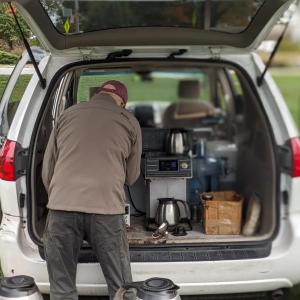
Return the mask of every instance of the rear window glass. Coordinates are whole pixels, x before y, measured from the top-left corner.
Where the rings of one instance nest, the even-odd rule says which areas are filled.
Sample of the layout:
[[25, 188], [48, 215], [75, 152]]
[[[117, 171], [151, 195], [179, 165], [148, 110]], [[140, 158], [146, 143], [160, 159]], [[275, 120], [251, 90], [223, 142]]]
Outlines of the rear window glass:
[[194, 128], [211, 126], [224, 124], [226, 118], [233, 121], [235, 114], [244, 115], [244, 95], [238, 78], [234, 70], [230, 68], [218, 67], [214, 67], [205, 65], [200, 67], [168, 68], [160, 68], [154, 69], [141, 66], [137, 68], [127, 69], [100, 69], [96, 68], [81, 70], [81, 72], [76, 72], [75, 85], [70, 82], [68, 90], [74, 93], [70, 98], [71, 101], [64, 101], [69, 98], [64, 96], [61, 98], [62, 106], [61, 112], [58, 115], [65, 109], [70, 106], [83, 101], [98, 100], [98, 95], [93, 100], [93, 96], [98, 93], [100, 85], [109, 80], [118, 80], [122, 82], [126, 85], [128, 92], [128, 102], [125, 108], [134, 114], [142, 127], [171, 128]]
[[[33, 75], [33, 68], [29, 64], [24, 67], [21, 75], [17, 79], [13, 87], [9, 92], [9, 97], [6, 101], [5, 105], [3, 108], [2, 117], [0, 127], [0, 131], [2, 135], [4, 131], [6, 135], [7, 134], [21, 100], [28, 85]], [[10, 75], [0, 75], [0, 99], [2, 103], [3, 97], [4, 92], [7, 87], [7, 84], [10, 78]], [[5, 127], [7, 129], [2, 129]]]
[[94, 70], [90, 70], [85, 72], [80, 76], [77, 97], [77, 101], [88, 101], [102, 84], [108, 80], [118, 80], [122, 82], [127, 86], [129, 102], [163, 101], [172, 102], [180, 101], [180, 94], [184, 93], [182, 86], [186, 86], [186, 89], [190, 89], [189, 82], [192, 82], [193, 88], [196, 89], [190, 97], [197, 94], [196, 98], [204, 101], [208, 101], [210, 97], [208, 74], [203, 70], [194, 70], [176, 72], [164, 71], [144, 72], [138, 73], [133, 71], [115, 72], [100, 71]]
[[109, 29], [137, 27], [174, 27], [193, 28], [205, 30], [212, 30], [231, 33], [239, 33], [246, 29], [251, 22], [257, 12], [263, 4], [265, 0], [218, 0], [206, 1], [202, 0], [186, 1], [171, 0], [145, 1], [131, 0], [133, 1], [95, 0], [41, 0], [40, 2], [45, 9], [53, 23], [59, 32], [66, 34], [76, 34], [86, 32]]

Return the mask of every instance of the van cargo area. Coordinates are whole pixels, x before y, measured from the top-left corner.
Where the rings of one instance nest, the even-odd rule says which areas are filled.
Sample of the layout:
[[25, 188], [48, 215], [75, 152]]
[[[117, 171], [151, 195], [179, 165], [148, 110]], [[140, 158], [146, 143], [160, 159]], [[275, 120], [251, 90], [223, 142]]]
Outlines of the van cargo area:
[[[37, 130], [32, 142], [31, 187], [31, 230], [36, 239], [40, 244], [47, 215], [47, 195], [41, 179], [41, 172], [43, 157], [51, 131], [60, 114], [67, 108], [81, 101], [88, 101], [102, 83], [111, 79], [120, 80], [128, 86], [129, 100], [127, 107], [137, 118], [142, 128], [143, 148], [140, 177], [132, 187], [124, 186], [124, 194], [127, 202], [124, 218], [127, 225], [128, 239], [132, 250], [151, 248], [168, 249], [172, 246], [185, 246], [206, 247], [214, 245], [245, 245], [249, 242], [262, 242], [271, 238], [276, 229], [277, 196], [276, 183], [278, 181], [272, 133], [258, 96], [245, 73], [234, 65], [223, 62], [193, 61], [151, 61], [124, 62], [105, 64], [73, 65], [62, 73], [53, 84], [52, 92], [47, 97]], [[109, 201], [109, 199], [99, 199], [99, 201]]]

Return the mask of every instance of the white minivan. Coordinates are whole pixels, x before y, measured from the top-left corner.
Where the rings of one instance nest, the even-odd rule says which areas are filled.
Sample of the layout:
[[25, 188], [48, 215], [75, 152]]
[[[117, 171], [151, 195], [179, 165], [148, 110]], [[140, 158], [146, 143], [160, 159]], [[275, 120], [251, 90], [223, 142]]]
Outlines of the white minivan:
[[[300, 145], [299, 134], [282, 96], [258, 55], [253, 53], [294, 1], [287, 0], [160, 0], [154, 1], [134, 0], [16, 0], [11, 3], [21, 14], [46, 51], [33, 48], [30, 56], [26, 51], [14, 69], [0, 103], [0, 131], [2, 148], [0, 155], [0, 195], [2, 214], [0, 233], [0, 256], [2, 271], [5, 276], [24, 274], [32, 276], [43, 293], [49, 293], [49, 283], [43, 249], [43, 232], [47, 215], [47, 196], [41, 178], [41, 168], [45, 149], [52, 129], [60, 115], [65, 109], [82, 101], [88, 101], [100, 84], [109, 79], [121, 80], [127, 85], [129, 92], [128, 108], [142, 125], [143, 149], [140, 179], [132, 186], [124, 188], [124, 198], [128, 204], [126, 218], [133, 276], [135, 282], [156, 276], [168, 278], [180, 285], [180, 295], [197, 295], [196, 299], [217, 299], [229, 294], [231, 300], [246, 294], [256, 299], [266, 296], [279, 299], [283, 291], [300, 282]], [[107, 287], [100, 267], [88, 243], [84, 242], [78, 259], [77, 282], [78, 294], [88, 296], [107, 295]], [[236, 193], [241, 203], [235, 216], [220, 218], [220, 210], [216, 210], [216, 216], [206, 215], [207, 206], [200, 200], [200, 195], [221, 195], [224, 191]], [[158, 237], [152, 234], [157, 228], [157, 207], [161, 198], [181, 199], [171, 205], [179, 207], [179, 221]], [[21, 72], [29, 61], [36, 63], [34, 75], [25, 75]], [[16, 92], [22, 81], [24, 93]], [[208, 230], [207, 225], [210, 220], [213, 225], [213, 231]], [[101, 139], [100, 135], [89, 138]]]

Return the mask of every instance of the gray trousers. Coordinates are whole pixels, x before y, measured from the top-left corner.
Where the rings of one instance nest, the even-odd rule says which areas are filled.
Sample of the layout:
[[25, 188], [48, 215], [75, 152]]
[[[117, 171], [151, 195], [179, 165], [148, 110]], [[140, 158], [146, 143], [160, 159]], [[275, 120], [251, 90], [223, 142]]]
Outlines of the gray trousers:
[[[123, 285], [132, 281], [129, 256], [129, 250], [125, 226], [122, 215], [105, 215], [49, 210], [44, 234], [43, 238], [45, 254], [50, 283], [50, 300], [77, 300], [78, 298], [76, 287], [76, 274], [78, 258], [83, 239], [86, 239], [92, 247], [100, 264], [107, 283], [110, 298], [112, 300], [117, 290]], [[133, 299], [132, 295], [128, 295], [125, 299]]]

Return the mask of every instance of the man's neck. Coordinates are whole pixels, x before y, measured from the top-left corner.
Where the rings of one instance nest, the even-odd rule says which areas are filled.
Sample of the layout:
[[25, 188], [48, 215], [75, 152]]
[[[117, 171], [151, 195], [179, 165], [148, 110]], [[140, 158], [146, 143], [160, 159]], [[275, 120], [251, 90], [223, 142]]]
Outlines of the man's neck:
[[91, 101], [103, 101], [113, 104], [113, 105], [117, 106], [116, 102], [113, 97], [110, 93], [106, 93], [103, 92], [96, 94], [91, 98]]

